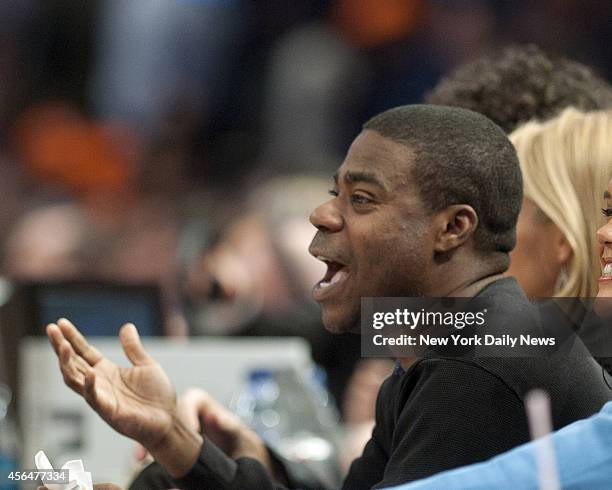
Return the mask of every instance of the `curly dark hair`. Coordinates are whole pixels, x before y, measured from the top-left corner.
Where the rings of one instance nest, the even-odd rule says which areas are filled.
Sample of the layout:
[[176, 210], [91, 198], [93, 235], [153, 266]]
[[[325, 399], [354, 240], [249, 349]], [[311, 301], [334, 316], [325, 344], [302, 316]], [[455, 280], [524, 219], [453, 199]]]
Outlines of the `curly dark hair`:
[[461, 66], [442, 79], [438, 84], [425, 98], [428, 103], [466, 108], [485, 115], [509, 133], [522, 123], [532, 119], [545, 120], [554, 116], [569, 105], [587, 111], [612, 107], [612, 87], [589, 68], [579, 63], [560, 57], [550, 56], [534, 45], [515, 45], [507, 47], [500, 52]]

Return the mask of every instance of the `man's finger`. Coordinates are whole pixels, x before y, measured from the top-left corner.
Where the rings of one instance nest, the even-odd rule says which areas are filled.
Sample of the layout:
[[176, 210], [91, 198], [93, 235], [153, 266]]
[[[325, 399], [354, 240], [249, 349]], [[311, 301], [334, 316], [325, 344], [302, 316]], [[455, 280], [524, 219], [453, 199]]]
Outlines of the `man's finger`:
[[84, 377], [84, 388], [83, 395], [85, 399], [89, 405], [96, 409], [99, 404], [99, 401], [95, 386], [96, 382], [96, 378], [95, 371], [91, 370]]
[[[85, 374], [92, 368], [83, 358], [76, 354], [71, 344], [65, 338], [60, 328], [55, 324], [49, 324], [47, 327], [47, 334], [56, 353], [60, 362], [60, 367], [65, 380], [73, 389], [77, 388], [81, 389], [83, 384]], [[76, 385], [73, 381], [76, 376]]]
[[88, 364], [92, 366], [99, 362], [103, 358], [99, 351], [88, 343], [85, 338], [69, 320], [63, 318], [57, 321], [57, 326], [60, 328], [63, 335], [70, 343], [74, 349]]
[[207, 401], [200, 403], [198, 416], [204, 421], [204, 433], [208, 427], [208, 429], [213, 428], [216, 430], [224, 432], [233, 432], [240, 428], [243, 424], [239, 418], [220, 404], [215, 400], [209, 397]]
[[71, 346], [69, 342], [65, 340], [64, 345], [61, 349], [63, 350], [63, 354], [61, 355], [60, 360], [64, 362], [66, 369], [69, 369], [71, 373], [78, 377], [84, 377], [86, 373], [93, 369], [87, 362], [75, 353]]
[[76, 355], [71, 358], [71, 360], [74, 364], [75, 369], [79, 372], [83, 374], [83, 375], [93, 368], [83, 359], [79, 356]]
[[151, 364], [155, 362], [145, 351], [136, 328], [133, 324], [128, 323], [121, 328], [119, 334], [120, 340], [126, 355], [131, 362], [136, 366], [140, 365]]
[[116, 404], [109, 395], [97, 387], [98, 382], [97, 380], [96, 373], [92, 368], [85, 376], [83, 396], [88, 404], [108, 423], [117, 430], [113, 421], [113, 415], [116, 409]]
[[205, 406], [206, 402], [210, 397], [207, 392], [198, 388], [190, 388], [180, 397], [177, 403], [177, 409], [186, 425], [197, 432], [201, 432], [200, 418], [204, 409], [200, 407]]
[[76, 369], [74, 357], [75, 355], [70, 343], [64, 339], [59, 347], [59, 353], [60, 369], [65, 383], [72, 389], [82, 395], [84, 385], [85, 377], [84, 373]]
[[136, 445], [134, 448], [134, 456], [137, 461], [143, 461], [149, 455], [148, 452], [145, 447], [140, 444], [141, 443], [136, 443]]
[[60, 346], [64, 339], [64, 337], [59, 327], [55, 324], [52, 323], [47, 325], [46, 330], [47, 335], [50, 342], [55, 352], [59, 358], [60, 352]]

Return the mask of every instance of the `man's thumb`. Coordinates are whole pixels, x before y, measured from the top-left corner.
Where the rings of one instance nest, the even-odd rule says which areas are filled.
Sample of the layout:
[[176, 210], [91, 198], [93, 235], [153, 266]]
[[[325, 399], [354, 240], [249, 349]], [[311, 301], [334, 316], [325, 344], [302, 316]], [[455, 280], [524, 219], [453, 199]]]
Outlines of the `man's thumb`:
[[154, 362], [152, 358], [145, 351], [136, 328], [133, 324], [127, 322], [120, 330], [119, 335], [121, 344], [126, 355], [133, 364], [137, 366], [139, 365], [150, 364]]

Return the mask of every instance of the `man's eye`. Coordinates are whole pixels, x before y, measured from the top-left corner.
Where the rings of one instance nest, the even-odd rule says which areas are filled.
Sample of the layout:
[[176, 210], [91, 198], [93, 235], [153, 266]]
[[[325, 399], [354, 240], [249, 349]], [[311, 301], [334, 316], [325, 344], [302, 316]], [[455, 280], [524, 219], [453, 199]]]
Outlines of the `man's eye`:
[[601, 210], [604, 216], [609, 218], [612, 217], [612, 208], [602, 208]]
[[334, 189], [329, 189], [328, 192], [328, 194], [334, 197], [337, 197], [338, 195], [338, 191]]
[[352, 194], [351, 197], [351, 201], [356, 204], [369, 204], [373, 201], [371, 199], [361, 194]]

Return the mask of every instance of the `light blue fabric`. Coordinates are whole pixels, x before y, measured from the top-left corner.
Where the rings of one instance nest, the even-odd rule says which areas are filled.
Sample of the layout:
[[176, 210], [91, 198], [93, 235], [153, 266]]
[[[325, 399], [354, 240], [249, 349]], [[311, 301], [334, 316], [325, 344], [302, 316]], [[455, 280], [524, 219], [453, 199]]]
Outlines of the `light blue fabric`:
[[[574, 423], [554, 433], [551, 437], [554, 444], [561, 485], [562, 489], [601, 490], [608, 490], [612, 488], [612, 402], [607, 402], [599, 413], [589, 418]], [[447, 471], [431, 477], [408, 484], [394, 487], [393, 490], [482, 490], [538, 489], [538, 479], [535, 460], [534, 443], [528, 443], [493, 458], [485, 462]]]

